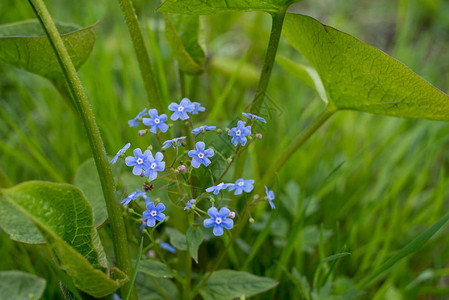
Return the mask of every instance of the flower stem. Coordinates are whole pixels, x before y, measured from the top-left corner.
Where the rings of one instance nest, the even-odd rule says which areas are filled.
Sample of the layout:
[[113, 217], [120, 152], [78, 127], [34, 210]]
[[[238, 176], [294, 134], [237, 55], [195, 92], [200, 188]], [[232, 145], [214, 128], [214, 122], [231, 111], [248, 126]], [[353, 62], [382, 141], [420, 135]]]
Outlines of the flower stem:
[[271, 166], [265, 174], [261, 182], [261, 186], [265, 185], [269, 185], [273, 179], [275, 175], [295, 152], [308, 140], [310, 136], [326, 122], [337, 110], [334, 106], [328, 105], [324, 111], [313, 121], [311, 125], [304, 130], [299, 133], [299, 134], [289, 145], [282, 153], [279, 157]]
[[[105, 151], [103, 142], [85, 91], [65, 46], [47, 9], [43, 0], [28, 0], [45, 31], [54, 50], [58, 60], [64, 73], [65, 78], [79, 110], [80, 116], [86, 131], [95, 162], [101, 183], [109, 217], [113, 239], [114, 251], [118, 268], [123, 271], [131, 278], [133, 270], [129, 253], [125, 226], [120, 205], [117, 202], [114, 195], [115, 188], [111, 170]], [[123, 297], [130, 287], [129, 282], [121, 288]], [[129, 299], [137, 299], [137, 294], [134, 287]]]
[[155, 107], [159, 112], [163, 112], [165, 110], [154, 75], [152, 66], [147, 48], [145, 44], [144, 40], [137, 16], [131, 0], [118, 0], [122, 13], [128, 28], [129, 33], [131, 37], [135, 53], [138, 61], [141, 74], [144, 84], [150, 106]]
[[261, 106], [264, 100], [264, 98], [270, 78], [274, 63], [281, 34], [285, 15], [287, 10], [288, 6], [280, 8], [278, 12], [272, 15], [272, 25], [269, 42], [263, 66], [255, 96], [252, 103], [251, 108], [251, 113], [258, 114]]

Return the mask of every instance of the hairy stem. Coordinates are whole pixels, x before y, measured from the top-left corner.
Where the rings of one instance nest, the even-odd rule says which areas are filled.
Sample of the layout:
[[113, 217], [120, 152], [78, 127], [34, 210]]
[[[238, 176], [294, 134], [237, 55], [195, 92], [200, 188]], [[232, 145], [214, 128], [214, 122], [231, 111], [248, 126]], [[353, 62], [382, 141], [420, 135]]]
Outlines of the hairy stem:
[[163, 112], [165, 108], [164, 107], [155, 78], [148, 51], [146, 46], [144, 40], [137, 16], [131, 0], [118, 0], [119, 4], [130, 34], [141, 73], [150, 106], [155, 107], [159, 112]]
[[[114, 182], [110, 166], [105, 151], [103, 142], [85, 91], [65, 46], [49, 13], [43, 1], [44, 0], [29, 0], [47, 35], [60, 64], [74, 100], [77, 104], [82, 121], [86, 131], [101, 183], [110, 221], [117, 266], [131, 278], [133, 270], [129, 253], [126, 233], [124, 221], [122, 217], [122, 211], [114, 196]], [[130, 283], [126, 283], [121, 289], [123, 297], [130, 287]], [[137, 299], [137, 294], [134, 287], [129, 299]]]

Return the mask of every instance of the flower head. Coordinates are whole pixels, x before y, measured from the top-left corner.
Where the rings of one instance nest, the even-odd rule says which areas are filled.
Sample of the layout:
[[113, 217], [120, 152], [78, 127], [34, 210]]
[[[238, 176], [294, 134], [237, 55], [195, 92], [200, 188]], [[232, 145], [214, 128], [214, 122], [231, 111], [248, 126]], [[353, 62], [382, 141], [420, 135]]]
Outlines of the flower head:
[[126, 166], [134, 166], [133, 171], [132, 171], [134, 175], [141, 175], [143, 171], [143, 169], [146, 169], [148, 164], [149, 158], [153, 156], [150, 150], [146, 150], [143, 154], [140, 148], [138, 148], [133, 150], [134, 157], [130, 156], [126, 157], [125, 162]]
[[139, 198], [139, 197], [143, 197], [147, 195], [142, 191], [138, 189], [134, 192], [133, 192], [130, 194], [119, 203], [123, 205], [123, 206], [127, 205], [133, 200], [135, 200]]
[[198, 113], [200, 112], [204, 112], [206, 110], [205, 107], [201, 106], [202, 105], [198, 102], [191, 102], [194, 106], [194, 110], [192, 111], [192, 115], [200, 114]]
[[272, 209], [275, 209], [275, 205], [274, 205], [273, 201], [275, 198], [274, 192], [268, 189], [266, 185], [265, 187], [267, 199]]
[[203, 223], [206, 228], [214, 227], [213, 230], [213, 234], [216, 236], [221, 236], [223, 233], [223, 227], [224, 227], [229, 230], [233, 227], [233, 220], [227, 218], [230, 214], [231, 213], [229, 209], [225, 207], [221, 208], [219, 212], [216, 207], [213, 207], [209, 208], [208, 213], [210, 217], [209, 219], [205, 219]]
[[231, 143], [235, 146], [240, 142], [243, 147], [246, 144], [247, 140], [246, 136], [250, 135], [251, 133], [251, 126], [244, 126], [247, 124], [243, 121], [238, 121], [238, 123], [237, 127], [232, 128], [228, 133], [229, 136], [233, 136], [232, 137]]
[[217, 195], [220, 191], [225, 189], [232, 184], [226, 183], [226, 184], [222, 182], [222, 183], [219, 184], [215, 186], [210, 187], [205, 190], [208, 192], [213, 192], [214, 195]]
[[160, 241], [159, 246], [164, 249], [172, 253], [176, 253], [176, 248], [175, 248], [171, 245], [165, 242]]
[[153, 180], [157, 178], [157, 172], [162, 172], [165, 168], [165, 162], [161, 160], [163, 160], [163, 155], [161, 152], [157, 152], [154, 158], [152, 154], [151, 151], [147, 161], [147, 165], [144, 174], [145, 176], [149, 176], [149, 180]]
[[258, 120], [264, 123], [267, 123], [265, 119], [259, 116], [249, 113], [242, 113], [244, 116], [252, 120]]
[[145, 108], [140, 112], [139, 112], [137, 116], [133, 119], [128, 121], [129, 126], [132, 127], [136, 127], [138, 126], [140, 121], [143, 117], [144, 116], [148, 115], [147, 114], [146, 112], [147, 108]]
[[195, 109], [195, 105], [187, 98], [183, 98], [180, 103], [180, 104], [173, 102], [168, 106], [168, 109], [174, 113], [170, 116], [171, 120], [175, 121], [179, 119], [183, 120], [187, 120], [189, 117], [187, 113], [192, 113]]
[[156, 109], [150, 109], [148, 112], [150, 118], [143, 118], [142, 120], [143, 124], [147, 126], [151, 126], [150, 131], [155, 134], [157, 133], [157, 129], [161, 130], [160, 131], [165, 133], [168, 130], [169, 126], [165, 123], [167, 120], [167, 115], [165, 114], [158, 115], [158, 113]]
[[162, 203], [158, 203], [156, 207], [153, 202], [149, 202], [146, 206], [147, 210], [143, 212], [143, 219], [146, 220], [148, 226], [153, 227], [155, 226], [156, 222], [156, 220], [162, 222], [165, 218], [165, 214], [161, 212], [165, 210], [165, 205]]
[[186, 138], [185, 136], [181, 136], [181, 137], [176, 138], [169, 140], [168, 140], [164, 142], [163, 143], [162, 149], [165, 149], [170, 147], [171, 145], [174, 148], [176, 148], [176, 146], [180, 146], [181, 144], [181, 142], [180, 141]]
[[245, 180], [242, 178], [241, 178], [237, 180], [236, 179], [235, 183], [229, 186], [229, 191], [231, 191], [235, 190], [234, 195], [237, 195], [242, 194], [243, 190], [244, 191], [247, 193], [251, 192], [253, 190], [254, 186], [253, 187], [254, 181], [255, 180]]
[[196, 135], [197, 135], [203, 132], [210, 130], [215, 130], [216, 128], [216, 126], [211, 126], [203, 125], [205, 126], [201, 126], [192, 130], [192, 133]]
[[214, 152], [212, 148], [205, 149], [205, 145], [204, 142], [197, 142], [196, 145], [196, 150], [191, 150], [188, 152], [188, 156], [193, 158], [192, 162], [192, 166], [195, 168], [199, 168], [202, 163], [206, 166], [207, 166], [212, 162], [208, 159], [214, 155]]
[[128, 148], [129, 150], [129, 148], [131, 144], [129, 143], [127, 143], [123, 148], [118, 151], [116, 155], [115, 155], [111, 161], [112, 165], [113, 164], [117, 161], [118, 157], [119, 157], [125, 153]]
[[187, 210], [192, 208], [193, 203], [197, 202], [196, 201], [195, 199], [190, 199], [192, 200], [187, 201], [187, 203], [185, 207], [184, 206], [184, 210]]

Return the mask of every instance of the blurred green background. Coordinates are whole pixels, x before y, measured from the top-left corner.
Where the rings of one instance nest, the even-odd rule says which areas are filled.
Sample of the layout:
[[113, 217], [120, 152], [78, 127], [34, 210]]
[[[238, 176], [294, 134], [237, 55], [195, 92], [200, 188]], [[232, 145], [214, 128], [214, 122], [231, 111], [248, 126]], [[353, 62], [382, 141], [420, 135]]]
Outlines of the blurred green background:
[[[268, 293], [260, 298], [301, 299], [305, 277], [311, 283], [320, 271], [321, 276], [331, 269], [331, 264], [318, 264], [322, 259], [335, 253], [351, 252], [335, 264], [328, 281], [334, 295], [339, 295], [373, 272], [387, 259], [445, 214], [448, 204], [449, 126], [443, 122], [391, 118], [348, 111], [337, 113], [291, 158], [279, 174], [274, 188], [278, 208], [269, 237], [263, 244], [260, 253], [245, 267], [254, 274], [274, 277], [280, 270], [280, 284], [273, 293]], [[82, 126], [52, 85], [45, 79], [5, 65], [0, 65], [0, 184], [17, 183], [35, 179], [72, 183], [77, 167], [92, 155]], [[310, 15], [392, 55], [447, 94], [449, 87], [449, 2], [444, 0], [389, 0], [367, 1], [306, 0], [292, 6], [289, 11]], [[114, 153], [128, 141], [137, 147], [146, 147], [145, 141], [126, 123], [148, 104], [130, 39], [117, 2], [102, 0], [55, 1], [45, 1], [55, 19], [87, 26], [101, 19], [97, 40], [92, 54], [80, 71], [109, 155]], [[271, 22], [268, 14], [251, 12], [202, 17], [208, 59], [205, 72], [197, 78], [188, 77], [188, 96], [194, 101], [200, 102], [210, 111], [225, 87], [240, 58], [248, 51], [248, 59], [217, 120], [208, 121], [209, 125], [225, 126], [249, 106], [256, 86], [268, 40]], [[269, 117], [269, 125], [265, 128], [263, 141], [253, 148], [248, 172], [257, 180], [293, 138], [321, 112], [325, 106], [313, 91], [276, 65], [269, 86], [264, 114]], [[369, 288], [360, 299], [449, 299], [449, 246], [448, 229], [444, 228], [418, 252], [400, 262], [376, 285]], [[10, 241], [4, 231], [0, 233], [0, 270], [19, 269], [45, 277], [48, 282], [43, 299], [60, 298], [57, 280], [44, 256], [45, 246], [32, 247]], [[178, 72], [163, 33], [163, 16], [155, 12], [158, 2], [135, 0], [135, 6], [147, 39], [146, 26], [150, 26], [156, 34], [170, 91], [170, 100], [178, 102], [182, 96], [179, 91]], [[259, 209], [255, 214], [256, 221], [235, 247], [236, 258], [230, 258], [227, 264], [236, 269], [240, 268], [259, 231], [263, 229], [270, 214]], [[0, 23], [14, 22], [35, 17], [30, 6], [23, 1], [1, 0], [0, 5]], [[303, 58], [282, 37], [278, 54], [303, 63]], [[289, 263], [279, 264], [279, 259], [290, 246]], [[328, 299], [322, 288], [312, 299]]]

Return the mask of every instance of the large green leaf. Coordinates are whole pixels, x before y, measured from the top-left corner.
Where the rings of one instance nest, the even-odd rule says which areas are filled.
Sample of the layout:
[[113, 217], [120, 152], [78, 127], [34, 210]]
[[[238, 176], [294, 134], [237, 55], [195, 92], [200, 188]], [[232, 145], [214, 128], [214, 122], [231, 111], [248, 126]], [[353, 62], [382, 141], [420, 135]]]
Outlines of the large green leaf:
[[214, 272], [207, 282], [205, 286], [199, 291], [202, 297], [207, 300], [224, 300], [245, 297], [249, 297], [271, 289], [279, 283], [270, 278], [256, 276], [246, 272], [235, 271], [231, 270], [220, 270], [215, 272]]
[[139, 300], [157, 300], [176, 299], [180, 299], [180, 295], [176, 286], [170, 279], [157, 278], [153, 278], [147, 275], [138, 272], [136, 279], [136, 286]]
[[21, 184], [12, 188], [0, 190], [0, 226], [13, 238], [19, 241], [29, 243], [36, 243], [47, 242], [55, 257], [56, 264], [66, 271], [73, 281], [76, 287], [85, 292], [96, 297], [102, 297], [111, 293], [124, 284], [129, 279], [119, 270], [113, 268], [110, 277], [103, 271], [107, 271], [107, 261], [97, 232], [93, 224], [92, 209], [79, 189], [70, 185], [36, 181]]
[[154, 277], [167, 278], [172, 278], [174, 275], [167, 266], [163, 263], [155, 260], [149, 259], [147, 260], [143, 260], [140, 262], [139, 271], [146, 274]]
[[24, 272], [16, 270], [11, 271], [4, 271], [0, 272], [0, 299], [28, 300], [39, 299], [43, 293], [45, 288], [46, 282], [45, 280], [34, 275]]
[[199, 16], [185, 15], [174, 14], [176, 15], [165, 14], [165, 32], [168, 44], [170, 45], [174, 57], [178, 62], [180, 69], [189, 74], [195, 75], [201, 73], [203, 70], [203, 65], [206, 57], [204, 51], [198, 42], [200, 27]]
[[295, 2], [302, 1], [300, 0], [165, 0], [158, 10], [164, 12], [200, 15], [222, 13], [234, 11], [264, 11], [274, 13], [278, 11], [282, 7], [286, 7]]
[[[49, 41], [38, 20], [29, 20], [20, 22], [0, 25], [0, 62], [6, 63], [18, 68], [31, 72], [56, 81], [63, 76], [62, 71]], [[88, 27], [82, 28], [77, 25], [57, 22], [56, 25], [60, 33], [74, 65], [77, 69], [86, 61], [92, 50], [96, 39], [97, 27], [98, 23]]]
[[203, 231], [198, 228], [194, 228], [191, 224], [187, 229], [186, 236], [186, 240], [191, 257], [195, 260], [196, 263], [198, 263], [198, 251], [199, 247], [203, 241], [204, 239]]
[[311, 63], [319, 74], [330, 103], [340, 109], [348, 109], [399, 117], [441, 120], [449, 121], [449, 97], [445, 94], [414, 73], [403, 64], [379, 50], [366, 44], [347, 34], [325, 25], [310, 17], [302, 15], [288, 14], [285, 19], [283, 32], [290, 44], [303, 54], [307, 60]]

